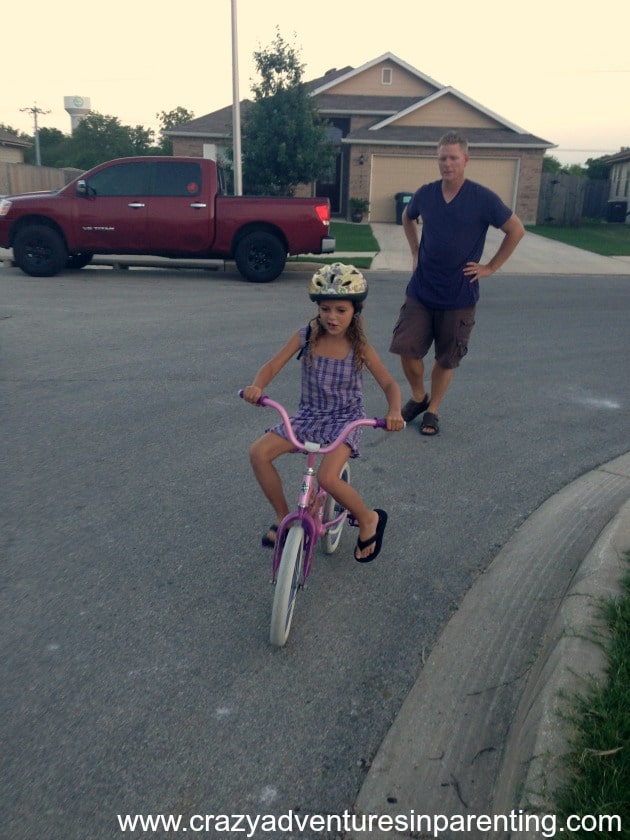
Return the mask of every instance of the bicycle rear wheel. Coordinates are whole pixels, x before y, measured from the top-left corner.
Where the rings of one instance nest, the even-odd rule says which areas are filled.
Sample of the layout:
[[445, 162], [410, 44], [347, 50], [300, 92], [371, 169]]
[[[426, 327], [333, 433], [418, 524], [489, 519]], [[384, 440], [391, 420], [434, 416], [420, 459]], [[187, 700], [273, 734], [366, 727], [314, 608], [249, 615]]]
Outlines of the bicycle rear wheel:
[[[335, 552], [338, 547], [346, 517], [343, 506], [339, 505], [333, 497], [328, 495], [324, 505], [323, 522], [330, 522], [342, 514], [344, 514], [339, 523], [326, 531], [322, 539], [322, 543], [323, 549], [326, 554], [331, 554]], [[340, 472], [340, 478], [348, 484], [350, 484], [350, 466], [348, 461], [343, 466]]]
[[283, 549], [280, 563], [278, 569], [272, 610], [270, 632], [270, 641], [273, 645], [282, 646], [286, 643], [290, 630], [297, 592], [301, 583], [304, 555], [304, 531], [300, 524], [296, 524], [289, 529]]

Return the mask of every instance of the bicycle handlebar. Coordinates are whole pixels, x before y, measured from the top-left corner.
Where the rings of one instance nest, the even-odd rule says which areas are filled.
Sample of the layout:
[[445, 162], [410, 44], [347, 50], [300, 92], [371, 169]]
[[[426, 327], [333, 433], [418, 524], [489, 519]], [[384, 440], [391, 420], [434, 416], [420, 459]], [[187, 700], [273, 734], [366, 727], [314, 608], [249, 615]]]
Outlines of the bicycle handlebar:
[[[318, 445], [317, 451], [321, 454], [326, 454], [337, 448], [353, 430], [361, 426], [367, 426], [384, 429], [386, 428], [386, 422], [385, 418], [360, 418], [349, 423], [345, 426], [338, 437], [331, 443], [325, 446]], [[285, 427], [289, 441], [300, 451], [305, 453], [309, 451], [305, 444], [297, 440], [286, 409], [279, 403], [264, 394], [258, 400], [257, 404], [261, 406], [274, 408], [280, 415]], [[239, 390], [239, 396], [243, 399], [243, 390]]]

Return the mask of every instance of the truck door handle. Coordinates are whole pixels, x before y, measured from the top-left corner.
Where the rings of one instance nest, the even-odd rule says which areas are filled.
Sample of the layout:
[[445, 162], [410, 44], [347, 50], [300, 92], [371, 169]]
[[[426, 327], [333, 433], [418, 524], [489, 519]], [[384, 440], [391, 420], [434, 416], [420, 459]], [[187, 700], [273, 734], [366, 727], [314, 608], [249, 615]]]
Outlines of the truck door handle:
[[138, 202], [133, 202], [135, 203], [129, 203], [128, 207], [136, 209], [139, 208], [144, 208], [146, 204]]
[[191, 203], [191, 208], [198, 209], [204, 209], [208, 206], [207, 205], [206, 203]]

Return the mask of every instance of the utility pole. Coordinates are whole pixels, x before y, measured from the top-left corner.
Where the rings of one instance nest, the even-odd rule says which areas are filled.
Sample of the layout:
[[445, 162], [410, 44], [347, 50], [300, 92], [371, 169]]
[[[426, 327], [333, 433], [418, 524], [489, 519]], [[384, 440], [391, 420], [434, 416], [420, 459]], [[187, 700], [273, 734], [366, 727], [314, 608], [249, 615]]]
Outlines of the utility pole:
[[46, 110], [40, 109], [35, 103], [32, 107], [19, 109], [23, 112], [29, 112], [33, 115], [34, 121], [35, 155], [36, 153], [36, 165], [41, 167], [41, 160], [39, 140], [38, 117], [39, 114], [44, 115], [50, 113], [50, 110]]
[[238, 196], [242, 195], [241, 140], [240, 110], [239, 91], [238, 68], [238, 50], [237, 23], [236, 0], [231, 0], [232, 24], [232, 66], [233, 88], [233, 152], [234, 174], [234, 194]]

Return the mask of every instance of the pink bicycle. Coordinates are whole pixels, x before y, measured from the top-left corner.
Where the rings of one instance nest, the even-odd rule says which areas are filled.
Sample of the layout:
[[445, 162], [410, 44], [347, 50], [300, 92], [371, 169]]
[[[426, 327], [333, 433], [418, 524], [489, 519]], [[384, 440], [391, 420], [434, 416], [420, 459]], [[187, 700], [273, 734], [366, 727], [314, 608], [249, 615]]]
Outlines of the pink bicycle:
[[[307, 455], [306, 468], [303, 474], [298, 495], [297, 509], [286, 516], [278, 526], [272, 564], [272, 583], [275, 587], [270, 630], [270, 641], [273, 645], [282, 646], [286, 643], [290, 630], [297, 592], [304, 588], [310, 574], [316, 546], [321, 539], [324, 553], [333, 554], [338, 547], [346, 517], [352, 525], [357, 525], [344, 507], [317, 484], [315, 466], [317, 457], [332, 451], [342, 444], [350, 433], [360, 425], [386, 429], [386, 420], [381, 418], [363, 418], [348, 423], [334, 442], [325, 446], [307, 441], [302, 443], [296, 439], [287, 411], [282, 405], [263, 395], [257, 403], [262, 406], [273, 407], [280, 415], [290, 441], [298, 451]], [[350, 484], [350, 467], [347, 460], [340, 471], [340, 478]]]

